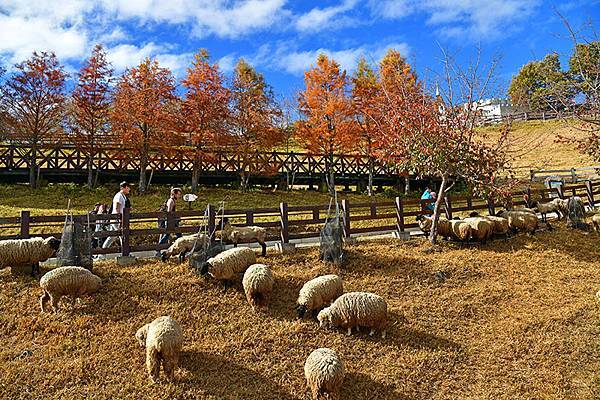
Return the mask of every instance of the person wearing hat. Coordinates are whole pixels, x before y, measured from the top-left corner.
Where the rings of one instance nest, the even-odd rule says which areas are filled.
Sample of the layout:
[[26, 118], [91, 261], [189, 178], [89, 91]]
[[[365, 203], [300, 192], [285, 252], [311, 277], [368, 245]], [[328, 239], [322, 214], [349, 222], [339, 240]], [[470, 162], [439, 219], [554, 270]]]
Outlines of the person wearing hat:
[[[111, 214], [119, 214], [122, 216], [124, 208], [130, 208], [130, 202], [127, 196], [130, 192], [131, 189], [129, 183], [125, 181], [120, 183], [120, 189], [113, 198], [111, 210]], [[119, 236], [109, 236], [106, 240], [101, 248], [109, 248], [117, 238], [121, 241], [122, 246], [122, 238]], [[121, 224], [122, 218], [118, 222], [108, 225], [107, 230], [112, 231], [117, 231], [121, 228]]]

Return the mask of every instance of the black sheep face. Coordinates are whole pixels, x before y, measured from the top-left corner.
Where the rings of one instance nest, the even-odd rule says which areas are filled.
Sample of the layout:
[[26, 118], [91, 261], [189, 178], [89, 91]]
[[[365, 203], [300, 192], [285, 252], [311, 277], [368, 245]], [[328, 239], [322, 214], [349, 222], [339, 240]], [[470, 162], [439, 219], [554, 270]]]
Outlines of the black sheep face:
[[60, 242], [60, 240], [53, 237], [49, 237], [51, 238], [48, 238], [47, 243], [50, 247], [52, 249], [57, 252], [60, 247], [61, 240]]
[[480, 216], [478, 212], [474, 211], [470, 213], [469, 216], [470, 217], [478, 217]]
[[201, 275], [206, 275], [208, 272], [210, 264], [207, 262], [205, 262], [200, 269], [200, 271], [199, 271]]
[[298, 319], [302, 319], [304, 316], [307, 310], [307, 306], [303, 304], [302, 305], [298, 305], [296, 309]]

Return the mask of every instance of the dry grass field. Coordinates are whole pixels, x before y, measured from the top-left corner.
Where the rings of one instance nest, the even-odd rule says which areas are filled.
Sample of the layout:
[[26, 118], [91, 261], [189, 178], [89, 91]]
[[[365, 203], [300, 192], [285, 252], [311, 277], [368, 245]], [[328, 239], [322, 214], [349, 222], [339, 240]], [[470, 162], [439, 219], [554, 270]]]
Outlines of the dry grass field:
[[[110, 262], [96, 263], [96, 271], [106, 283], [98, 294], [73, 305], [66, 301], [58, 314], [40, 314], [38, 300], [41, 292], [35, 279], [12, 276], [8, 270], [0, 271], [0, 399], [308, 399], [303, 373], [304, 360], [314, 348], [326, 346], [336, 349], [346, 362], [347, 372], [341, 399], [596, 399], [600, 397], [600, 302], [594, 295], [600, 288], [600, 259], [597, 245], [600, 235], [572, 232], [561, 226], [556, 231], [492, 242], [482, 247], [459, 249], [443, 244], [441, 252], [428, 253], [424, 241], [365, 241], [348, 248], [349, 262], [341, 271], [317, 261], [317, 249], [302, 250], [288, 257], [271, 254], [261, 261], [272, 265], [276, 279], [274, 299], [267, 313], [253, 313], [244, 298], [240, 283], [225, 293], [216, 282], [197, 277], [186, 265], [164, 264], [148, 261], [121, 268]], [[388, 299], [390, 326], [387, 339], [371, 338], [365, 333], [348, 337], [341, 331], [322, 331], [314, 320], [295, 320], [294, 304], [300, 287], [308, 279], [331, 271], [343, 275], [346, 291], [373, 291]], [[133, 337], [137, 328], [165, 313], [174, 317], [184, 326], [185, 341], [175, 384], [151, 384], [144, 368], [144, 353]], [[446, 279], [435, 278], [438, 271], [444, 272]]]

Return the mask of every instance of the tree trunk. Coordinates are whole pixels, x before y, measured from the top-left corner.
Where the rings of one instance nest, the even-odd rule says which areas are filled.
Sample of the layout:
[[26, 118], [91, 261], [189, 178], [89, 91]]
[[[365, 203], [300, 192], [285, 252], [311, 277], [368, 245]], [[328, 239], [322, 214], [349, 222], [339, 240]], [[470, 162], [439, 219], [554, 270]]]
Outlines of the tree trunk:
[[437, 232], [438, 224], [440, 216], [440, 210], [441, 206], [444, 202], [445, 196], [445, 192], [447, 184], [447, 176], [443, 174], [441, 185], [439, 190], [438, 195], [433, 212], [432, 221], [432, 225], [429, 237], [431, 244], [434, 245], [437, 243]]
[[89, 189], [93, 189], [94, 184], [93, 167], [93, 156], [90, 154], [88, 157], [88, 168], [87, 184]]
[[37, 173], [36, 169], [37, 165], [36, 160], [36, 154], [37, 152], [35, 148], [32, 148], [32, 151], [30, 156], [29, 169], [29, 182], [30, 186], [33, 190], [37, 188], [37, 181], [36, 177], [37, 177], [36, 173]]
[[373, 181], [374, 165], [374, 161], [373, 157], [369, 157], [369, 167], [368, 186], [368, 196], [373, 196]]
[[330, 195], [333, 196], [335, 195], [335, 176], [334, 178], [335, 173], [333, 167], [333, 153], [330, 153], [326, 158], [326, 182], [328, 190]]
[[410, 191], [410, 178], [408, 174], [407, 175], [405, 178], [405, 182], [404, 193], [406, 195], [408, 195]]
[[140, 172], [139, 185], [139, 189], [140, 193], [145, 193], [146, 189], [146, 177], [147, 157], [147, 153], [146, 155], [145, 152], [141, 154], [140, 161]]
[[199, 157], [196, 157], [193, 164], [192, 177], [192, 192], [195, 193], [197, 192], [199, 180], [200, 170], [200, 161]]
[[246, 193], [248, 189], [248, 185], [250, 176], [250, 174], [245, 172], [242, 172], [240, 175], [240, 189], [242, 193]]

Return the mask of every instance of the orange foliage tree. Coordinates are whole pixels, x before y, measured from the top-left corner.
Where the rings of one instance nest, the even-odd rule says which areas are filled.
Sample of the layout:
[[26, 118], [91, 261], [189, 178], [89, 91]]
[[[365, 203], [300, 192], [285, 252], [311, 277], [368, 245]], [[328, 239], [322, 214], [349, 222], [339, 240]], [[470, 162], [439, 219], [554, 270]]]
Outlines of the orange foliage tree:
[[16, 65], [14, 74], [9, 77], [3, 88], [1, 98], [8, 128], [10, 132], [9, 137], [13, 142], [31, 148], [28, 155], [29, 183], [32, 188], [37, 187], [37, 154], [42, 144], [51, 140], [57, 134], [62, 132], [62, 124], [64, 115], [65, 97], [65, 81], [66, 75], [54, 53], [42, 52], [34, 52], [31, 58]]
[[229, 116], [229, 103], [232, 93], [223, 84], [224, 79], [216, 64], [209, 64], [209, 54], [205, 49], [201, 49], [187, 72], [187, 76], [182, 82], [182, 86], [187, 90], [181, 106], [184, 118], [183, 129], [190, 137], [193, 147], [193, 157], [192, 190], [197, 191], [201, 162], [202, 153], [218, 148], [227, 141], [226, 126]]
[[316, 66], [305, 72], [305, 82], [306, 88], [299, 96], [299, 111], [302, 118], [297, 123], [297, 140], [306, 146], [309, 151], [325, 156], [326, 181], [329, 192], [333, 195], [335, 191], [334, 171], [332, 166], [335, 154], [352, 147], [352, 142], [356, 135], [356, 126], [353, 116], [353, 108], [348, 93], [348, 80], [345, 71], [341, 71], [338, 63], [323, 54], [319, 54]]
[[109, 114], [111, 103], [111, 89], [112, 69], [106, 58], [106, 53], [101, 45], [96, 45], [89, 59], [83, 65], [78, 75], [78, 80], [72, 94], [72, 103], [69, 111], [71, 128], [75, 135], [78, 148], [85, 154], [88, 160], [87, 164], [88, 174], [88, 185], [91, 189], [94, 183], [93, 174], [94, 167], [93, 162], [98, 150], [103, 143], [107, 141], [110, 130], [109, 121]]
[[241, 182], [241, 191], [247, 191], [250, 177], [257, 172], [264, 172], [269, 173], [273, 167], [268, 160], [263, 160], [256, 156], [258, 151], [269, 151], [284, 140], [284, 131], [277, 125], [281, 115], [281, 111], [275, 101], [272, 89], [265, 81], [263, 76], [244, 60], [240, 59], [235, 67], [231, 95], [230, 133], [233, 144], [232, 148], [240, 160], [240, 167], [239, 171]]
[[139, 66], [127, 70], [119, 80], [114, 92], [113, 109], [111, 113], [111, 123], [115, 134], [120, 136], [123, 142], [131, 146], [127, 151], [133, 151], [139, 160], [140, 170], [139, 189], [142, 193], [146, 191], [146, 170], [148, 165], [151, 150], [157, 150], [167, 152], [182, 138], [176, 132], [178, 126], [177, 122], [177, 99], [174, 93], [175, 89], [175, 81], [173, 75], [168, 69], [160, 67], [157, 61], [147, 58]]
[[355, 142], [357, 149], [368, 158], [368, 168], [369, 172], [368, 183], [368, 195], [373, 196], [373, 184], [374, 162], [376, 155], [376, 151], [379, 145], [378, 134], [376, 127], [377, 122], [380, 117], [378, 100], [381, 90], [377, 74], [364, 58], [360, 58], [356, 70], [352, 78], [352, 103], [354, 111], [354, 116], [358, 126], [357, 133], [357, 140]]
[[485, 197], [494, 197], [503, 191], [503, 181], [499, 179], [499, 173], [509, 167], [506, 153], [505, 140], [508, 130], [504, 130], [496, 143], [481, 137], [475, 130], [478, 111], [475, 107], [464, 107], [459, 104], [473, 104], [488, 92], [488, 87], [495, 65], [483, 71], [479, 59], [465, 71], [450, 58], [446, 58], [444, 66], [445, 95], [436, 98], [424, 92], [420, 84], [414, 85], [408, 80], [382, 80], [383, 95], [381, 105], [383, 114], [382, 123], [377, 127], [380, 131], [382, 143], [379, 154], [382, 159], [396, 165], [401, 169], [418, 171], [421, 176], [440, 179], [441, 183], [434, 209], [432, 228], [430, 234], [430, 241], [435, 245], [437, 238], [437, 229], [441, 207], [450, 188], [459, 180], [465, 182], [475, 194], [479, 194]]

